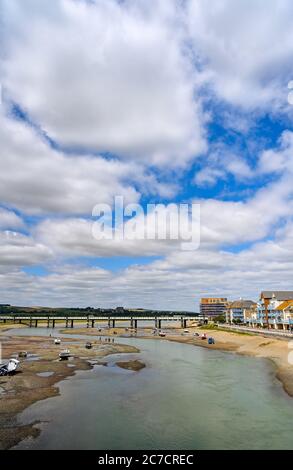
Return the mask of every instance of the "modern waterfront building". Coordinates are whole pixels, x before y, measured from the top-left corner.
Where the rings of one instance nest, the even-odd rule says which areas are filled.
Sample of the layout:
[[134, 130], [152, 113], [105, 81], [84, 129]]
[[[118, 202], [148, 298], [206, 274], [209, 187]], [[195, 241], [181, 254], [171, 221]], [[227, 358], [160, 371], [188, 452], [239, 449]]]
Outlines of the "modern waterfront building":
[[244, 323], [249, 323], [251, 318], [252, 318], [256, 311], [257, 303], [253, 301], [249, 300], [244, 300], [240, 299], [240, 300], [229, 302], [226, 313], [226, 322], [229, 323], [235, 322]]
[[293, 328], [293, 300], [289, 300], [282, 303], [276, 308], [276, 316], [277, 321], [281, 321], [284, 326], [283, 325], [283, 330], [285, 325], [285, 329], [290, 329], [292, 332]]
[[228, 305], [228, 301], [227, 298], [221, 297], [209, 297], [207, 298], [201, 298], [200, 303], [200, 315], [204, 318], [214, 318], [221, 315], [226, 315], [226, 310]]
[[269, 328], [291, 330], [293, 326], [293, 314], [292, 310], [293, 296], [293, 291], [263, 291], [261, 293], [257, 308], [257, 311], [255, 315], [252, 319], [252, 323], [262, 326], [266, 326]]

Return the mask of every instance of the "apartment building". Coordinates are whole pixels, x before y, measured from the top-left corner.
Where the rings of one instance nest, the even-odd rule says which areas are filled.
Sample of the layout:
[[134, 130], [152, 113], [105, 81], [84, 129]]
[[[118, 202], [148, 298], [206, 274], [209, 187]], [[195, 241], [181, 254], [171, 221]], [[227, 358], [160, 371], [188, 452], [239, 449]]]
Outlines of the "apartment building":
[[223, 297], [210, 297], [206, 298], [201, 298], [200, 303], [200, 314], [202, 317], [211, 319], [217, 317], [217, 316], [226, 315], [226, 310], [228, 305], [228, 301], [227, 298]]
[[291, 330], [293, 326], [293, 317], [292, 313], [293, 299], [293, 291], [265, 291], [261, 293], [257, 308], [257, 311], [255, 315], [252, 319], [252, 323], [270, 328], [289, 330]]
[[240, 299], [240, 300], [229, 302], [226, 313], [226, 322], [229, 323], [235, 322], [242, 323], [249, 323], [256, 311], [257, 303], [253, 301], [249, 300], [244, 300]]

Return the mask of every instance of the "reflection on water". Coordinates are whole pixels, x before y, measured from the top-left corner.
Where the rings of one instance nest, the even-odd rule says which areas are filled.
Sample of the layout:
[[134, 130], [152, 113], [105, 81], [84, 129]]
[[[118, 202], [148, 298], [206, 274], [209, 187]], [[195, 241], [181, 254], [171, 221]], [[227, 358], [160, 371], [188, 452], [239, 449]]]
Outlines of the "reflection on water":
[[[113, 367], [95, 366], [93, 370], [79, 372], [74, 376], [60, 383], [61, 396], [48, 399], [33, 405], [22, 413], [20, 420], [25, 423], [40, 420], [45, 421], [41, 426], [42, 432], [36, 440], [27, 440], [18, 445], [18, 449], [136, 449], [251, 449], [292, 448], [293, 438], [293, 401], [284, 393], [280, 384], [275, 378], [271, 363], [265, 360], [239, 356], [166, 341], [117, 338], [117, 342], [134, 345], [140, 349], [142, 353], [124, 356], [141, 359], [148, 366], [137, 373]], [[42, 334], [41, 329], [20, 330], [17, 334]], [[112, 366], [117, 359], [116, 355], [106, 358]], [[45, 328], [42, 333], [50, 334]]]

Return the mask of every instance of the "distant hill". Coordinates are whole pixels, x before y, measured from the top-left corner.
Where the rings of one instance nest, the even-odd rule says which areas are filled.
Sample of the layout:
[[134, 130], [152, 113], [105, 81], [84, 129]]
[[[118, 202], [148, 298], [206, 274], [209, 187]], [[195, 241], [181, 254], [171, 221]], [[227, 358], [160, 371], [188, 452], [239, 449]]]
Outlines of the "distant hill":
[[175, 311], [149, 310], [140, 308], [134, 309], [129, 309], [121, 307], [105, 309], [88, 307], [86, 308], [54, 308], [37, 306], [27, 307], [4, 305], [0, 305], [0, 315], [21, 315], [26, 316], [30, 315], [49, 316], [79, 316], [96, 315], [105, 316], [114, 315], [118, 317], [125, 315], [145, 316], [146, 315], [152, 316], [159, 315], [164, 315], [168, 316], [181, 314], [184, 315], [198, 315], [194, 312], [180, 311]]

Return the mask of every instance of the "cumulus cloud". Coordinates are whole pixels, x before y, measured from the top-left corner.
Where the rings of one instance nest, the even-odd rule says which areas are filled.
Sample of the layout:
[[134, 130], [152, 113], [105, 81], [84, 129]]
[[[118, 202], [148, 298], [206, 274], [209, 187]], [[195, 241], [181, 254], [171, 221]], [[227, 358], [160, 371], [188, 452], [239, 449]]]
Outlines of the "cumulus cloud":
[[188, 22], [194, 50], [203, 65], [206, 82], [210, 84], [216, 96], [234, 105], [238, 105], [247, 110], [267, 110], [287, 108], [287, 85], [292, 73], [291, 67], [293, 50], [293, 32], [292, 27], [293, 15], [292, 4], [290, 0], [272, 0], [268, 9], [268, 3], [264, 0], [217, 0], [213, 2], [213, 8], [204, 0], [191, 0], [188, 4]]
[[163, 15], [146, 14], [145, 9], [132, 2], [117, 2], [113, 0], [89, 2], [66, 0], [55, 0], [45, 7], [38, 2], [29, 1], [29, 9], [23, 0], [13, 0], [5, 2], [4, 13], [6, 49], [4, 64], [4, 83], [8, 94], [28, 112], [52, 138], [64, 145], [90, 148], [100, 152], [110, 152], [126, 158], [139, 159], [156, 164], [182, 165], [205, 148], [201, 119], [200, 101], [195, 99], [194, 70], [182, 49], [181, 40], [175, 28], [170, 29]]
[[17, 267], [28, 266], [45, 263], [51, 260], [52, 254], [48, 247], [40, 243], [35, 242], [31, 237], [16, 232], [6, 231], [4, 232], [0, 232], [0, 266], [8, 266]]
[[25, 225], [22, 219], [12, 211], [9, 211], [0, 207], [0, 230], [7, 229], [16, 229], [21, 228]]
[[293, 132], [288, 131], [284, 131], [281, 136], [279, 140], [279, 147], [275, 149], [269, 149], [263, 152], [260, 156], [258, 164], [258, 172], [261, 174], [277, 174], [288, 173], [288, 172], [292, 174], [293, 170]]
[[51, 148], [45, 138], [37, 134], [33, 128], [23, 121], [14, 119], [4, 114], [5, 110], [3, 106], [0, 110], [0, 138], [1, 142], [0, 157], [0, 196], [1, 202], [26, 212], [35, 214], [50, 213], [91, 214], [92, 208], [98, 203], [105, 203], [112, 204], [114, 196], [119, 195], [123, 196], [126, 202], [137, 202], [140, 197], [139, 187], [147, 194], [158, 194], [169, 198], [176, 189], [174, 184], [168, 184], [158, 181], [156, 176], [140, 165], [106, 159], [98, 156], [88, 155], [69, 155]]

